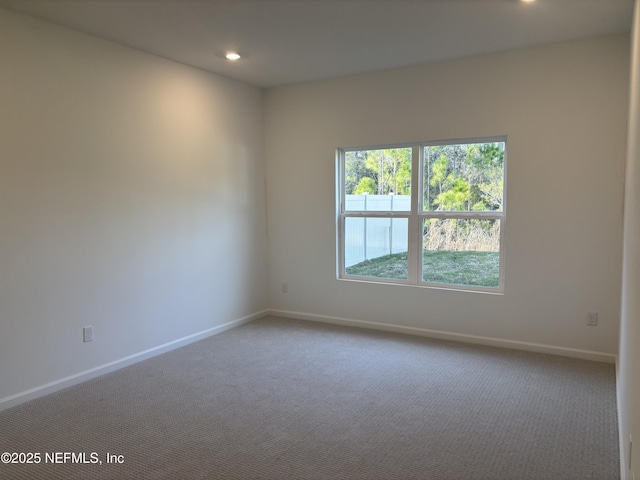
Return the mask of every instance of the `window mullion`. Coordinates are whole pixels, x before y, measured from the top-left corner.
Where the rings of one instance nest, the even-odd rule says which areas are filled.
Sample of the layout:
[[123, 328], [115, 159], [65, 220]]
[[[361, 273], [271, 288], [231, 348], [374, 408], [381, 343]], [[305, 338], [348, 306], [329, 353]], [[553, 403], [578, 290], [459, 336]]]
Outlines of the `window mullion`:
[[338, 256], [336, 264], [337, 272], [337, 276], [339, 279], [344, 271], [345, 249], [344, 214], [345, 210], [346, 187], [345, 182], [346, 175], [345, 168], [346, 168], [344, 150], [338, 149], [336, 155], [337, 172], [338, 172], [335, 188], [335, 193], [338, 204], [336, 214], [336, 226], [337, 240], [336, 251]]
[[419, 145], [412, 146], [412, 161], [411, 216], [409, 220], [408, 251], [408, 278], [410, 283], [417, 284], [421, 269], [420, 254], [420, 222], [419, 215], [420, 207], [419, 203], [422, 195], [421, 174], [421, 154]]

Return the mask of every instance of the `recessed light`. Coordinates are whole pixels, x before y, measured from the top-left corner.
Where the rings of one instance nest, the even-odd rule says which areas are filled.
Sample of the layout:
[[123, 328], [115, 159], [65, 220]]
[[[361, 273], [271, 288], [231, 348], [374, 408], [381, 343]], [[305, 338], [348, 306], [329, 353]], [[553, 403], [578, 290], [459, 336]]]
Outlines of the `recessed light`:
[[526, 3], [532, 3], [536, 1], [534, 0], [521, 0], [521, 2]]
[[234, 52], [228, 52], [225, 54], [225, 58], [232, 61], [235, 61], [241, 58], [241, 57], [238, 53]]

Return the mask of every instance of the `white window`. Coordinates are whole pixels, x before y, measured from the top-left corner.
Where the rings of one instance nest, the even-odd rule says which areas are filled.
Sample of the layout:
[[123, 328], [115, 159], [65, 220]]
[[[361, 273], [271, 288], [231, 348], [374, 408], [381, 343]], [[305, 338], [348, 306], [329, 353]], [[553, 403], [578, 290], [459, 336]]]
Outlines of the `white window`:
[[489, 138], [358, 148], [339, 148], [337, 154], [338, 202], [338, 277], [344, 279], [493, 292], [502, 292], [504, 288], [504, 257], [506, 137]]

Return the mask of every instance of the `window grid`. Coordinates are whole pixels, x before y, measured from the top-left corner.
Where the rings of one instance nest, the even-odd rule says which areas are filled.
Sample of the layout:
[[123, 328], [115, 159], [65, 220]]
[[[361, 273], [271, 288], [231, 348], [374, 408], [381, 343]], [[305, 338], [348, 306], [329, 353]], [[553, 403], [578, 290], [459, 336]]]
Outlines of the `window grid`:
[[[337, 189], [338, 193], [337, 232], [337, 250], [338, 254], [337, 275], [339, 279], [378, 283], [388, 283], [453, 290], [498, 293], [504, 293], [504, 239], [506, 212], [506, 136], [479, 138], [360, 147], [341, 148], [337, 149]], [[450, 211], [424, 210], [424, 147], [436, 146], [483, 144], [504, 143], [502, 206], [501, 211]], [[422, 229], [426, 219], [496, 220], [499, 224], [499, 283], [497, 287], [487, 287], [472, 285], [423, 281], [423, 244]], [[352, 151], [368, 151], [398, 149], [396, 148], [411, 148], [411, 211], [392, 211], [346, 210], [346, 188], [345, 153]], [[407, 258], [408, 279], [403, 279], [353, 275], [345, 273], [345, 223], [347, 218], [408, 219], [408, 246]]]

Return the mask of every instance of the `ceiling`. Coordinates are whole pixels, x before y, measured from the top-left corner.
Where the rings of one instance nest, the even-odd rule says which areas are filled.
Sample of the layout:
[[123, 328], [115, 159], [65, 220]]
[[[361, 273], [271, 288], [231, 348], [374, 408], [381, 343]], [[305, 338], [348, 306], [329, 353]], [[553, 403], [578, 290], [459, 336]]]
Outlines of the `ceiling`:
[[[104, 38], [192, 66], [261, 87], [269, 87], [372, 71], [614, 33], [630, 31], [633, 0], [537, 0], [533, 3], [523, 3], [518, 0], [0, 0], [1, 6]], [[223, 53], [229, 50], [236, 50], [245, 57], [235, 63], [226, 60]]]

